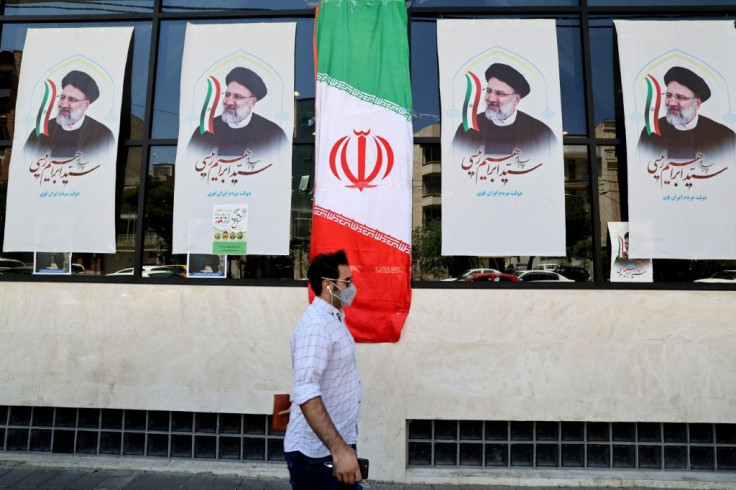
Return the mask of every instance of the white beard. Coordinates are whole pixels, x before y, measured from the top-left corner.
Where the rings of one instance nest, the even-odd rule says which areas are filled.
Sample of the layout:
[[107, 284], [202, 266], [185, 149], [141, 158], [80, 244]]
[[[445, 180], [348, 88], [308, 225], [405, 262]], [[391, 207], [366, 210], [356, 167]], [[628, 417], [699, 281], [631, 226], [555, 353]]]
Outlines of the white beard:
[[239, 123], [244, 120], [247, 115], [247, 107], [239, 107], [235, 106], [235, 112], [231, 113], [223, 110], [222, 116], [222, 120], [227, 124], [231, 125], [235, 125]]
[[512, 115], [514, 111], [514, 107], [509, 103], [503, 104], [499, 102], [497, 110], [493, 110], [489, 104], [485, 112], [486, 118], [491, 121], [503, 121]]
[[689, 107], [691, 108], [684, 109], [680, 109], [680, 114], [673, 114], [668, 111], [666, 117], [667, 122], [675, 126], [681, 126], [687, 124], [694, 119], [696, 114], [696, 110], [694, 106]]
[[56, 117], [56, 123], [63, 127], [67, 127], [72, 125], [78, 122], [84, 114], [84, 108], [81, 107], [75, 110], [71, 110], [68, 116], [58, 113]]

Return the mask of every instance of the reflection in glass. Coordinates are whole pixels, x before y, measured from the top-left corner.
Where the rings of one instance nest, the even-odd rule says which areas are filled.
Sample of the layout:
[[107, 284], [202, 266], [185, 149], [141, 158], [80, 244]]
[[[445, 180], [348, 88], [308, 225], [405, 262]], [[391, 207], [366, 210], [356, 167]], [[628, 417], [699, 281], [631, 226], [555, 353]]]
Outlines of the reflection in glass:
[[[292, 217], [290, 251], [289, 256], [227, 256], [226, 267], [226, 279], [256, 278], [301, 279], [306, 277], [306, 272], [309, 262], [309, 245], [310, 241], [314, 176], [314, 145], [294, 146], [292, 173]], [[186, 277], [187, 255], [172, 253], [174, 186], [176, 171], [176, 146], [153, 146], [150, 151], [146, 188], [144, 263], [143, 277]], [[120, 229], [135, 230], [139, 182], [139, 167], [131, 168], [130, 174], [126, 173], [123, 201], [124, 217], [121, 221]], [[119, 234], [118, 243], [119, 249], [123, 237], [130, 245], [124, 251], [128, 258], [125, 267], [133, 267], [134, 235], [122, 237]]]
[[436, 20], [427, 21], [417, 20], [411, 22], [410, 32], [412, 97], [413, 109], [413, 129], [416, 136], [439, 136], [440, 112], [438, 69], [438, 63], [436, 50], [427, 47], [437, 45], [436, 30]]
[[[441, 256], [441, 158], [438, 144], [418, 144], [414, 146], [413, 189], [413, 222], [415, 226], [412, 236], [413, 250], [413, 281], [432, 280], [477, 282], [484, 278], [476, 274], [501, 273], [521, 273], [527, 270], [555, 271], [566, 278], [575, 281], [590, 281], [593, 276], [593, 249], [589, 173], [590, 165], [586, 146], [564, 146], [566, 230], [566, 257], [540, 257], [518, 256], [494, 257]], [[504, 276], [500, 276], [492, 282], [504, 282]], [[553, 279], [541, 276], [536, 279]]]
[[414, 0], [409, 2], [416, 10], [420, 11], [421, 7], [483, 7], [487, 6], [502, 7], [552, 6], [573, 6], [578, 4], [579, 0], [479, 0]]
[[153, 12], [153, 0], [98, 0], [91, 2], [87, 0], [67, 1], [10, 0], [5, 0], [5, 15], [71, 15], [96, 14], [135, 13]]
[[564, 135], [586, 135], [584, 92], [582, 65], [582, 52], [579, 21], [570, 19], [558, 19], [557, 24], [558, 60], [560, 71], [561, 103]]
[[616, 83], [614, 68], [614, 60], [615, 52], [613, 23], [611, 19], [591, 19], [589, 32], [590, 44], [590, 56], [593, 61], [591, 67], [591, 74], [593, 86], [593, 99], [594, 103], [593, 114], [597, 127], [605, 125], [609, 131], [602, 135], [596, 134], [596, 137], [616, 137], [615, 117], [616, 99], [615, 89]]
[[303, 9], [313, 10], [318, 4], [318, 0], [281, 0], [277, 1], [271, 0], [208, 0], [206, 3], [201, 0], [164, 0], [163, 5], [164, 11], [184, 11], [188, 12], [201, 11], [215, 11], [234, 10], [253, 9], [280, 10]]
[[[149, 53], [151, 40], [151, 24], [142, 22], [128, 23], [113, 22], [109, 23], [76, 23], [54, 24], [53, 28], [109, 27], [134, 26], [129, 65], [126, 70], [130, 77], [123, 85], [123, 102], [122, 102], [119, 140], [123, 141], [127, 139], [139, 139], [143, 137], [143, 123], [145, 108]], [[23, 49], [28, 28], [49, 28], [49, 24], [5, 24], [2, 30], [2, 37], [0, 41], [0, 72], [11, 72], [16, 78], [21, 65]], [[15, 92], [11, 94], [7, 112], [3, 107], [0, 94], [0, 117], [13, 114], [15, 107]], [[10, 82], [17, 84], [17, 79]]]
[[15, 110], [18, 82], [19, 69], [21, 53], [3, 49], [0, 53], [0, 140], [12, 140], [14, 132], [15, 118]]

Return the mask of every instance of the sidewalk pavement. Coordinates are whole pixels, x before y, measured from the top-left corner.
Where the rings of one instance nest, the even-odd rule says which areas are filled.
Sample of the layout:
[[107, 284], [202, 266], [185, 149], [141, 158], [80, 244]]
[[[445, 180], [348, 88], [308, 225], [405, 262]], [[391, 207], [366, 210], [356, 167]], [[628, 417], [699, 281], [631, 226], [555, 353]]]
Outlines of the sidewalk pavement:
[[[153, 467], [97, 467], [87, 464], [82, 466], [71, 462], [45, 465], [41, 460], [27, 461], [0, 459], [0, 489], [133, 490], [205, 489], [210, 490], [290, 490], [286, 469], [282, 468], [268, 476], [250, 476], [242, 467], [239, 471], [231, 466], [229, 470], [224, 471], [195, 464], [174, 466], [157, 470]], [[549, 490], [569, 486], [565, 483], [554, 486], [524, 486], [521, 482], [518, 486], [496, 485], [405, 484], [373, 482], [370, 478], [367, 482], [371, 490], [448, 490], [471, 489], [506, 490], [522, 487], [526, 490]], [[684, 488], [663, 483], [643, 486], [633, 486], [620, 479], [616, 485], [609, 480], [609, 486], [602, 482], [595, 486], [578, 486], [581, 482], [570, 481], [569, 487], [579, 490], [598, 490], [615, 487], [633, 490], [662, 490], [666, 488]], [[696, 484], [692, 488], [702, 489], [711, 487]], [[733, 487], [713, 486], [720, 489]]]
[[[172, 489], [211, 490], [290, 490], [291, 488], [286, 479], [273, 478], [265, 479], [244, 476], [218, 475], [210, 473], [188, 473], [154, 472], [139, 470], [124, 470], [14, 466], [9, 466], [0, 461], [0, 489], [52, 489], [97, 490], [168, 490]], [[473, 486], [397, 484], [375, 483], [369, 481], [370, 488], [376, 490], [457, 490], [463, 488], [476, 489], [507, 490], [513, 488], [506, 486]], [[550, 490], [557, 487], [523, 487], [527, 490]], [[593, 490], [593, 487], [576, 487], [580, 490]]]

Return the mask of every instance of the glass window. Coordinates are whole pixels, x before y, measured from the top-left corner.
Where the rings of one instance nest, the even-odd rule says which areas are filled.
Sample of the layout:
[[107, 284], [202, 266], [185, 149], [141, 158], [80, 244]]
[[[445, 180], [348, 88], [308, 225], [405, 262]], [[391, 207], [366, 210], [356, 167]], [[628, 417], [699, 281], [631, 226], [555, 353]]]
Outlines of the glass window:
[[201, 0], [163, 0], [163, 7], [164, 11], [183, 11], [187, 12], [202, 11], [234, 10], [253, 9], [280, 10], [303, 9], [313, 10], [318, 2], [314, 0], [280, 0], [276, 1], [272, 0], [208, 0], [206, 3]]
[[546, 6], [573, 6], [578, 4], [578, 0], [414, 0], [408, 3], [415, 9], [419, 10], [423, 7], [431, 8], [442, 7], [486, 7], [490, 6], [495, 7], [523, 7]]
[[436, 32], [436, 20], [417, 20], [411, 22], [410, 48], [411, 52], [411, 73], [413, 116], [413, 129], [416, 136], [439, 136], [440, 124], [440, 111], [438, 65], [436, 48], [437, 43]]
[[[588, 0], [588, 6], [613, 6], [617, 7], [624, 6], [644, 7], [649, 6], [664, 6], [668, 7], [683, 6], [702, 6], [705, 2], [702, 0]], [[733, 6], [733, 0], [708, 0], [707, 5], [714, 5]]]
[[585, 94], [583, 80], [582, 53], [579, 21], [561, 18], [557, 23], [558, 61], [560, 69], [560, 81], [563, 130], [563, 135], [586, 135], [585, 104]]
[[[616, 79], [619, 75], [614, 73], [614, 62], [616, 46], [614, 42], [614, 30], [612, 21], [608, 19], [591, 19], [589, 34], [590, 41], [591, 73], [593, 88], [593, 98], [594, 102], [593, 113], [596, 129], [596, 137], [610, 137], [615, 138], [617, 134], [615, 121], [617, 102], [622, 105], [622, 101], [617, 101], [615, 96], [615, 87], [621, 83]], [[604, 135], [598, 134], [598, 128], [604, 124], [609, 131]]]
[[[564, 149], [565, 171], [566, 253], [566, 257], [540, 257], [518, 256], [494, 257], [441, 256], [441, 196], [431, 190], [436, 189], [441, 178], [440, 163], [424, 165], [423, 158], [415, 159], [414, 166], [413, 207], [413, 280], [469, 281], [475, 273], [520, 273], [529, 270], [555, 271], [564, 278], [576, 281], [590, 281], [593, 277], [593, 256], [592, 219], [590, 197], [590, 161], [586, 146], [565, 145]], [[530, 277], [535, 280], [558, 280], [559, 276], [555, 274], [536, 274]], [[431, 145], [415, 145], [414, 155], [426, 155], [432, 151], [424, 149]], [[522, 277], [526, 282], [531, 278]]]
[[21, 0], [6, 0], [4, 14], [9, 15], [65, 15], [142, 13], [153, 11], [153, 0], [98, 0], [91, 2], [87, 0], [65, 1]]
[[[134, 26], [133, 39], [126, 75], [130, 74], [123, 88], [122, 114], [120, 124], [120, 142], [129, 139], [139, 139], [143, 137], [143, 123], [146, 101], [148, 70], [151, 36], [151, 24], [144, 22], [126, 23], [115, 22], [111, 23], [76, 23], [54, 24], [53, 28], [64, 27], [111, 27]], [[49, 24], [4, 24], [2, 31], [2, 36], [0, 40], [0, 52], [8, 54], [2, 54], [2, 66], [6, 73], [12, 73], [16, 78], [21, 64], [26, 35], [29, 28], [50, 28]], [[0, 105], [0, 117], [6, 116], [15, 110], [15, 96], [14, 91], [8, 103], [7, 112], [3, 111]]]
[[[161, 38], [159, 44], [158, 66], [154, 102], [154, 112], [152, 137], [156, 139], [178, 138], [181, 66], [184, 46], [186, 21], [166, 21], [161, 24]], [[262, 19], [226, 19], [219, 23], [291, 22], [297, 22], [295, 56], [295, 96], [297, 100], [314, 99], [314, 64], [312, 47], [313, 19]], [[308, 125], [309, 121], [297, 120], [297, 133], [302, 134], [305, 129], [298, 129], [303, 124]], [[213, 21], [190, 21], [188, 22], [207, 24]], [[306, 133], [311, 135], [313, 130]]]
[[[286, 256], [228, 256], [223, 263], [215, 256], [191, 255], [188, 260], [185, 254], [172, 254], [174, 184], [176, 173], [176, 146], [153, 146], [150, 151], [146, 188], [145, 235], [142, 276], [151, 278], [186, 277], [186, 266], [188, 262], [192, 272], [207, 268], [224, 267], [227, 271], [227, 279], [258, 278], [300, 279], [306, 277], [306, 270], [308, 266], [314, 179], [314, 146], [301, 144], [294, 146], [292, 172], [292, 220], [290, 254]], [[138, 198], [138, 178], [131, 176], [126, 182], [124, 195], [128, 196], [130, 205]], [[127, 216], [129, 227], [135, 229], [136, 213]], [[127, 266], [132, 267], [132, 249]]]

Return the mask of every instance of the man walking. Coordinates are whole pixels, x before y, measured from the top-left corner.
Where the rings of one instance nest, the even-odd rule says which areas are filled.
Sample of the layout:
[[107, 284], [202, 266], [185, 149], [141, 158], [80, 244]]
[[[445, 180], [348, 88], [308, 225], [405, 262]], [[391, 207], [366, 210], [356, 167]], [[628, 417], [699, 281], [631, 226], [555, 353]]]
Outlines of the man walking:
[[319, 490], [360, 488], [361, 475], [355, 450], [357, 435], [357, 423], [361, 402], [361, 386], [356, 360], [354, 339], [345, 325], [343, 307], [351, 304], [356, 292], [345, 252], [341, 250], [330, 254], [320, 254], [314, 259], [307, 272], [309, 284], [316, 296], [300, 319], [290, 345], [291, 349], [294, 383], [292, 408], [284, 442], [285, 456], [289, 469], [292, 488], [296, 490]]

